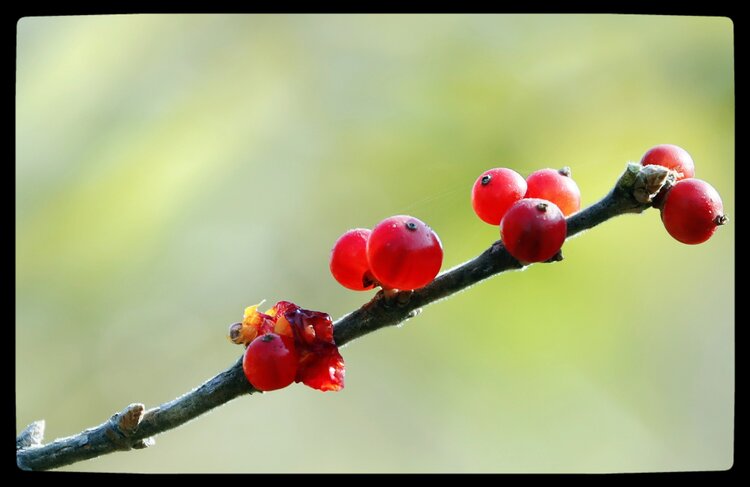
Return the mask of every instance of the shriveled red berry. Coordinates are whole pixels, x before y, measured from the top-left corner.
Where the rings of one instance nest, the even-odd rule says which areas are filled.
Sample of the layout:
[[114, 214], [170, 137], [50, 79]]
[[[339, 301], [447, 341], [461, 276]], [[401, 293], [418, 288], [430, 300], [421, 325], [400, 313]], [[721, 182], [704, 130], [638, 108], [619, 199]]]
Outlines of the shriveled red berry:
[[580, 189], [571, 176], [570, 168], [566, 167], [558, 170], [548, 168], [539, 170], [532, 173], [526, 179], [527, 185], [526, 198], [536, 198], [548, 200], [556, 205], [562, 212], [566, 216], [576, 212], [580, 209], [581, 199]]
[[492, 225], [498, 225], [506, 212], [514, 203], [524, 197], [527, 189], [527, 182], [519, 173], [507, 168], [495, 168], [485, 171], [475, 182], [472, 189], [471, 198], [473, 209], [479, 218]]
[[282, 336], [272, 333], [267, 333], [254, 339], [247, 348], [243, 357], [243, 370], [249, 382], [257, 389], [261, 391], [270, 391], [286, 387], [294, 381], [297, 374], [299, 358], [294, 345], [293, 337]]
[[367, 242], [371, 232], [367, 229], [357, 228], [346, 232], [337, 239], [331, 252], [329, 267], [334, 278], [343, 286], [349, 289], [361, 291], [373, 288], [375, 284], [370, 273], [366, 252]]
[[404, 214], [385, 219], [373, 228], [367, 244], [367, 256], [371, 272], [377, 281], [386, 289], [410, 290], [420, 288], [432, 281], [438, 273], [442, 264], [443, 252], [441, 241], [433, 230], [419, 219]]
[[283, 320], [288, 323], [295, 338], [295, 345], [299, 355], [298, 371], [295, 380], [313, 388], [323, 391], [338, 391], [344, 387], [345, 367], [344, 361], [335, 344], [333, 333], [333, 323], [329, 314], [294, 307], [287, 309], [279, 319], [277, 323]]
[[641, 160], [641, 165], [657, 165], [662, 166], [674, 171], [677, 175], [676, 180], [686, 179], [694, 177], [695, 173], [694, 163], [692, 158], [689, 153], [682, 148], [678, 146], [670, 144], [662, 144], [649, 149], [643, 156]]
[[535, 198], [521, 199], [509, 209], [500, 224], [501, 239], [509, 253], [522, 263], [542, 262], [552, 258], [561, 248], [566, 238], [567, 226], [566, 220], [559, 208], [553, 202]]
[[714, 233], [718, 226], [724, 224], [727, 220], [723, 213], [723, 204], [718, 192], [707, 182], [692, 178], [679, 181], [671, 187], [666, 196], [661, 211], [661, 218], [666, 229], [673, 238], [685, 244], [698, 244], [707, 241]]
[[320, 344], [314, 348], [314, 352], [306, 352], [301, 355], [299, 369], [296, 380], [312, 388], [323, 391], [336, 391], [340, 390], [344, 387], [345, 371], [344, 363], [343, 359], [335, 345], [327, 344]]

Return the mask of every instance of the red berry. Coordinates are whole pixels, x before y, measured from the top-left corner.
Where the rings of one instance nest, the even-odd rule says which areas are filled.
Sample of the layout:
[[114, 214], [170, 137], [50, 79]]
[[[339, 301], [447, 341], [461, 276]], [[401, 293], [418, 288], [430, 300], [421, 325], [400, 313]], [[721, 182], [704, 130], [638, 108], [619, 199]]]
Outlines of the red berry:
[[345, 367], [343, 358], [340, 354], [334, 340], [332, 319], [329, 314], [303, 309], [295, 306], [287, 308], [277, 322], [283, 321], [287, 322], [295, 338], [295, 344], [299, 357], [297, 374], [295, 380], [316, 389], [323, 391], [335, 391], [340, 390], [344, 387]]
[[575, 182], [570, 176], [570, 168], [566, 167], [560, 170], [550, 169], [542, 169], [534, 172], [527, 177], [527, 190], [524, 198], [536, 198], [548, 200], [556, 205], [562, 212], [565, 217], [580, 210], [581, 196], [580, 190]]
[[297, 373], [299, 357], [295, 349], [293, 338], [272, 333], [267, 333], [254, 339], [247, 348], [243, 357], [243, 370], [249, 382], [257, 389], [261, 391], [269, 391], [279, 389], [287, 386], [294, 382]]
[[510, 254], [522, 263], [542, 262], [551, 258], [561, 249], [566, 237], [567, 223], [560, 209], [553, 203], [547, 200], [535, 199], [523, 199], [514, 204], [508, 211], [501, 222], [500, 227], [501, 238], [506, 248]]
[[723, 205], [719, 194], [710, 184], [698, 179], [685, 179], [676, 183], [667, 193], [661, 212], [661, 217], [664, 225], [670, 235], [677, 240], [686, 244], [697, 244], [707, 241], [713, 234], [718, 226], [724, 224], [727, 220], [723, 213]]
[[432, 229], [419, 219], [404, 214], [385, 219], [373, 228], [367, 244], [367, 256], [371, 271], [378, 282], [386, 289], [410, 290], [420, 288], [431, 282], [438, 273], [442, 264], [443, 252], [441, 241]]
[[472, 189], [471, 198], [473, 209], [479, 218], [492, 225], [498, 225], [507, 210], [517, 201], [524, 197], [528, 185], [521, 175], [511, 169], [503, 168], [495, 168], [484, 172], [476, 181]]
[[641, 165], [657, 165], [665, 167], [677, 173], [677, 180], [685, 179], [694, 177], [695, 173], [694, 162], [688, 152], [678, 146], [670, 144], [664, 144], [653, 147], [642, 156]]
[[343, 286], [349, 289], [361, 291], [371, 289], [375, 286], [369, 268], [366, 251], [367, 242], [371, 232], [367, 229], [357, 228], [348, 231], [341, 235], [335, 243], [330, 255], [329, 268], [334, 278]]

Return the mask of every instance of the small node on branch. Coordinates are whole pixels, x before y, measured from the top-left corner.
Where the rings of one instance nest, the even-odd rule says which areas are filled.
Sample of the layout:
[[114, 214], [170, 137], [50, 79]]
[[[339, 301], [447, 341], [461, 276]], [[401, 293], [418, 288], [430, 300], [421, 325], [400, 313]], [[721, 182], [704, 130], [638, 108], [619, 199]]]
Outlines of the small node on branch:
[[401, 308], [408, 305], [414, 292], [413, 290], [385, 289], [382, 290], [383, 304], [385, 308]]
[[664, 189], [673, 176], [670, 176], [671, 171], [661, 166], [642, 166], [636, 163], [629, 162], [625, 170], [618, 180], [613, 190], [613, 200], [619, 208], [619, 213], [640, 213], [655, 205], [665, 193]]
[[115, 419], [118, 429], [127, 435], [131, 435], [136, 429], [141, 420], [146, 407], [141, 403], [132, 403], [112, 418]]
[[627, 192], [631, 192], [634, 186], [635, 181], [643, 166], [637, 163], [629, 162], [625, 170], [618, 180], [615, 187], [620, 190]]
[[399, 306], [403, 306], [409, 303], [411, 297], [413, 292], [412, 290], [403, 290], [405, 291], [401, 291], [395, 295], [396, 304]]
[[407, 320], [415, 317], [420, 314], [421, 314], [422, 310], [422, 308], [417, 308], [413, 310], [412, 310], [408, 313], [406, 318]]
[[105, 432], [107, 437], [117, 449], [126, 450], [133, 448], [133, 443], [130, 438], [136, 431], [145, 411], [145, 406], [140, 403], [134, 403], [129, 405], [120, 412], [112, 416], [109, 421], [109, 427]]
[[397, 289], [383, 288], [376, 296], [382, 293], [383, 305], [388, 308], [393, 306], [397, 302], [397, 297], [400, 291]]
[[674, 183], [676, 176], [674, 172], [664, 167], [655, 165], [641, 166], [633, 184], [633, 197], [640, 203], [646, 204], [654, 202], [654, 198], [662, 191], [666, 191]]

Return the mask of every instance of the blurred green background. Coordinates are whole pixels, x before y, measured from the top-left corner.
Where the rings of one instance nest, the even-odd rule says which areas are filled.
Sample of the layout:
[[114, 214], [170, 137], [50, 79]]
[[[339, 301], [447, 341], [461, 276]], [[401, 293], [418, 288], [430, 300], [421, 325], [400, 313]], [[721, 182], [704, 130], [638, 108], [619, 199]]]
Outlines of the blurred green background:
[[[18, 24], [16, 143], [16, 423], [19, 430], [35, 419], [46, 418], [48, 441], [95, 425], [133, 401], [153, 406], [176, 397], [233, 363], [242, 350], [225, 339], [228, 324], [241, 318], [245, 305], [286, 299], [337, 317], [363, 304], [374, 294], [348, 291], [332, 280], [327, 267], [330, 248], [340, 233], [404, 212], [431, 224], [444, 242], [446, 269], [477, 255], [500, 235], [473, 214], [468, 196], [475, 178], [488, 167], [507, 166], [527, 175], [537, 168], [571, 166], [587, 206], [606, 193], [629, 160], [638, 160], [651, 145], [674, 142], [691, 152], [700, 176], [719, 190], [729, 217], [735, 217], [733, 24], [725, 18], [606, 15], [314, 15], [131, 15], [115, 16], [24, 18]], [[74, 464], [64, 470], [132, 472], [583, 472], [726, 469], [732, 464], [734, 379], [734, 221], [701, 246], [680, 245], [666, 233], [655, 210], [610, 221], [565, 244], [565, 261], [502, 275], [432, 306], [402, 327], [383, 330], [344, 347], [348, 382], [341, 393], [321, 393], [302, 386], [236, 400], [158, 439], [155, 447]]]

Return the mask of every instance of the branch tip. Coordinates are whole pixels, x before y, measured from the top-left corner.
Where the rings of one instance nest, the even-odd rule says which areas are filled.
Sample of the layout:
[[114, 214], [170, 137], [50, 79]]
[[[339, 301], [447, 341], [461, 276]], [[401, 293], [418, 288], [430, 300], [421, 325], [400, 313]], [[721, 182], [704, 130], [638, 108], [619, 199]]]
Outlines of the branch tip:
[[41, 445], [43, 440], [46, 424], [44, 419], [35, 421], [30, 424], [17, 436], [16, 443], [16, 449], [18, 450]]
[[674, 172], [664, 167], [656, 165], [648, 165], [646, 166], [639, 166], [639, 170], [633, 183], [632, 192], [633, 196], [639, 203], [646, 204], [653, 203], [654, 198], [663, 190], [667, 190], [676, 180], [676, 176]]

